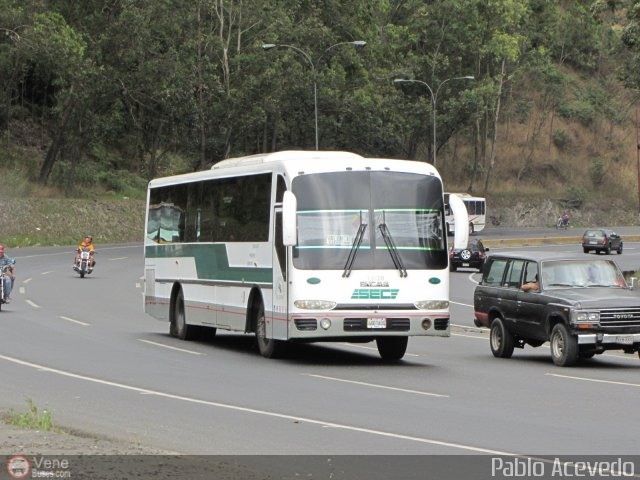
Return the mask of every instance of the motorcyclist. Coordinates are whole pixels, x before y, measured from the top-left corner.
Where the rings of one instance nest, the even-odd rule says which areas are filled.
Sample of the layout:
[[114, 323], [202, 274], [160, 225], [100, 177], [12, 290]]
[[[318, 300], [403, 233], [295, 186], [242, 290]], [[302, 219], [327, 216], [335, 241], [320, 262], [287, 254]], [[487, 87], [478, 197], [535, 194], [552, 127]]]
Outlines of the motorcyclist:
[[558, 227], [560, 227], [564, 228], [568, 227], [570, 219], [568, 212], [565, 210], [559, 218], [558, 221]]
[[94, 252], [95, 248], [92, 242], [92, 235], [85, 235], [85, 236], [79, 245], [76, 251], [76, 254], [73, 266], [74, 270], [80, 258], [81, 253], [85, 248], [89, 250], [90, 254], [91, 262], [91, 269], [93, 269], [95, 265]]
[[0, 245], [0, 268], [6, 267], [6, 271], [7, 273], [2, 276], [2, 280], [4, 285], [4, 299], [5, 303], [10, 303], [10, 296], [12, 289], [14, 283], [16, 278], [15, 271], [15, 259], [10, 258], [5, 256], [5, 249], [3, 245]]

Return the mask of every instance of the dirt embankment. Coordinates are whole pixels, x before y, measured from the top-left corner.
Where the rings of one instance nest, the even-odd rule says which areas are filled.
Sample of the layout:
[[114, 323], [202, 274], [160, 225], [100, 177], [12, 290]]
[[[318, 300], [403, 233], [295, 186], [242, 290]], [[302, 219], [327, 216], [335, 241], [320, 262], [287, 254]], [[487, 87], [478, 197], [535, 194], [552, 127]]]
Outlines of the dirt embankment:
[[[0, 198], [0, 242], [12, 248], [34, 246], [74, 245], [87, 233], [93, 234], [95, 244], [134, 242], [141, 242], [143, 238], [145, 201], [137, 199], [93, 200], [33, 198]], [[578, 208], [564, 207], [557, 201], [545, 199], [539, 201], [528, 199], [516, 200], [505, 198], [487, 198], [487, 225], [518, 228], [527, 227], [552, 227], [563, 209], [568, 209], [573, 227], [583, 227], [640, 225], [637, 205], [620, 204], [615, 198], [603, 205], [586, 203]]]
[[145, 200], [125, 199], [105, 200], [52, 199], [44, 198], [0, 198], [0, 241], [10, 247], [65, 245], [75, 245], [86, 233], [93, 234], [94, 243], [117, 243], [141, 241], [143, 237]]
[[640, 218], [637, 205], [628, 205], [618, 202], [613, 198], [608, 202], [602, 205], [585, 203], [579, 207], [568, 205], [564, 205], [560, 202], [546, 199], [540, 201], [530, 200], [514, 201], [510, 199], [497, 199], [487, 199], [487, 225], [515, 228], [532, 227], [553, 227], [564, 209], [570, 214], [571, 224], [575, 227], [598, 227], [629, 226], [640, 225]]

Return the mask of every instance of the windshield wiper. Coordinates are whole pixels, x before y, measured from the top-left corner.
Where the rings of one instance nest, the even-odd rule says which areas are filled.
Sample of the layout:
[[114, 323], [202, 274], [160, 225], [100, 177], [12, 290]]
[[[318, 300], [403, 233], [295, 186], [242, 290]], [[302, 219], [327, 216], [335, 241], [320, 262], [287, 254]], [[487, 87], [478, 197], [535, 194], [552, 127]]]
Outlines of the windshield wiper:
[[346, 278], [350, 276], [352, 266], [355, 260], [356, 255], [364, 237], [365, 232], [367, 227], [367, 223], [361, 223], [359, 227], [355, 237], [348, 257], [343, 272], [342, 277]]
[[380, 231], [385, 242], [393, 262], [395, 266], [399, 271], [401, 277], [407, 277], [407, 272], [405, 267], [399, 254], [396, 246], [392, 238], [389, 230], [385, 223], [381, 223], [379, 226]]

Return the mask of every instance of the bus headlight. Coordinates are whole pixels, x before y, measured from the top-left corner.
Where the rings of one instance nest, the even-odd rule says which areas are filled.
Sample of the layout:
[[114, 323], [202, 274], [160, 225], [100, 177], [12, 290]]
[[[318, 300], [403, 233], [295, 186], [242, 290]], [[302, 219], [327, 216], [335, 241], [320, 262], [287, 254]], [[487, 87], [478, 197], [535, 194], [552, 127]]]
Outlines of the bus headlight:
[[414, 303], [415, 307], [420, 310], [445, 310], [449, 308], [449, 301], [441, 300], [428, 300], [426, 301], [419, 301]]
[[320, 300], [294, 300], [294, 306], [301, 309], [316, 310], [331, 310], [335, 308], [337, 304], [336, 302]]

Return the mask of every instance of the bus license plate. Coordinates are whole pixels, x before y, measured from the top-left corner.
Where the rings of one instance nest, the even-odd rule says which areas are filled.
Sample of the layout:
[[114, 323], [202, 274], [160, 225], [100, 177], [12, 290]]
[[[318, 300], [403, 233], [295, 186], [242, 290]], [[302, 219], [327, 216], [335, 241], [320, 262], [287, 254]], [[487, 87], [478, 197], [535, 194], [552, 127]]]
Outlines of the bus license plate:
[[616, 340], [618, 344], [627, 345], [632, 345], [634, 339], [632, 335], [628, 335], [624, 336], [617, 336]]
[[385, 329], [386, 327], [386, 319], [384, 318], [368, 318], [367, 321], [367, 328], [372, 329]]

